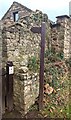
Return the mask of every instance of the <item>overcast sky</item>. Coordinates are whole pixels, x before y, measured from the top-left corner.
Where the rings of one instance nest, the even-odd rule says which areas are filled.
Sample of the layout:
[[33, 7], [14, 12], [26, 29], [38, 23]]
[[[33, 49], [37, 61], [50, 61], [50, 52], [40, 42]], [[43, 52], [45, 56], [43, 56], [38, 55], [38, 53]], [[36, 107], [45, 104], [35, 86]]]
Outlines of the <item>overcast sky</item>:
[[[31, 9], [34, 10], [38, 9], [39, 10], [43, 11], [43, 13], [46, 13], [48, 15], [49, 19], [53, 20], [54, 21], [55, 21], [55, 17], [61, 15], [69, 15], [69, 1], [71, 0], [16, 0], [16, 2], [18, 2]], [[0, 0], [0, 20], [2, 17], [6, 12], [9, 8], [13, 2], [15, 0]]]

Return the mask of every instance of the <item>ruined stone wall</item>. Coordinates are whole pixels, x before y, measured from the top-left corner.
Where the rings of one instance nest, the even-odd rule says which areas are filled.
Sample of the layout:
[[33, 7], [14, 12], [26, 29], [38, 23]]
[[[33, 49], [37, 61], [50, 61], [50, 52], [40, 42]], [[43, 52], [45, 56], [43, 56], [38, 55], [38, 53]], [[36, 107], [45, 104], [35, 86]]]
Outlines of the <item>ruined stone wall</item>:
[[70, 27], [71, 23], [70, 22], [70, 18], [67, 16], [59, 16], [61, 17], [57, 17], [57, 20], [56, 24], [52, 25], [51, 32], [52, 30], [51, 35], [51, 42], [52, 40], [51, 45], [52, 51], [56, 53], [57, 54], [63, 54], [63, 56], [66, 60], [67, 59], [70, 57], [70, 44], [71, 38], [70, 40], [71, 36], [70, 32], [71, 33], [70, 31]]
[[69, 47], [70, 59], [71, 57], [71, 19], [70, 17], [69, 24], [69, 29], [70, 37], [69, 40], [70, 38], [70, 43]]
[[30, 105], [34, 104], [35, 100], [35, 98], [37, 98], [39, 91], [39, 77], [38, 79], [39, 74], [38, 71], [30, 71], [28, 67], [29, 62], [29, 58], [30, 59], [35, 57], [35, 59], [39, 58], [39, 54], [38, 54], [40, 51], [39, 45], [40, 43], [40, 36], [36, 35], [32, 35], [32, 33], [28, 30], [27, 29], [25, 26], [25, 24], [23, 27], [19, 25], [14, 25], [16, 26], [13, 26], [5, 30], [4, 34], [6, 35], [6, 41], [5, 46], [7, 50], [3, 57], [4, 59], [3, 58], [4, 64], [3, 63], [4, 68], [6, 66], [6, 62], [8, 61], [12, 61], [14, 65], [14, 81], [13, 85], [14, 83], [13, 89], [14, 87], [14, 104], [16, 109], [22, 112], [22, 114], [23, 114], [28, 111], [28, 110], [30, 106]]
[[[51, 51], [56, 54], [60, 54], [58, 53], [63, 52], [64, 46], [64, 40], [63, 42], [64, 38], [64, 31], [61, 29], [60, 24], [56, 24], [52, 26], [51, 33]], [[62, 39], [62, 37], [63, 37], [63, 38]]]
[[[13, 97], [14, 101], [14, 107], [24, 115], [25, 113], [29, 111], [31, 105], [34, 104], [35, 101], [39, 94], [39, 75], [40, 51], [41, 45], [40, 43], [41, 39], [40, 34], [34, 34], [30, 31], [31, 27], [36, 26], [41, 26], [42, 21], [45, 21], [46, 25], [46, 40], [45, 49], [45, 53], [50, 49], [53, 53], [58, 54], [61, 56], [63, 55], [65, 59], [70, 57], [71, 50], [70, 47], [71, 42], [70, 38], [71, 38], [70, 26], [70, 22], [68, 17], [57, 18], [57, 23], [51, 26], [50, 28], [50, 22], [47, 15], [42, 13], [42, 12], [37, 10], [31, 14], [26, 16], [21, 16], [27, 13], [25, 13], [25, 12], [21, 14], [21, 11], [25, 9], [23, 9], [16, 5], [16, 2], [14, 6], [10, 9], [10, 11], [4, 19], [3, 21], [4, 27], [2, 31], [2, 60], [3, 74], [6, 68], [6, 62], [8, 61], [12, 61], [14, 65], [14, 81], [13, 83], [14, 93]], [[16, 11], [19, 10], [19, 20], [16, 22], [13, 21], [13, 14], [10, 14]]]
[[62, 28], [63, 26], [64, 32], [64, 47], [63, 51], [64, 55], [64, 58], [67, 59], [70, 57], [70, 43], [71, 39], [69, 38], [71, 38], [70, 31], [70, 25], [71, 27], [70, 18], [67, 16], [65, 16], [60, 19], [59, 17], [58, 22], [59, 23], [60, 22]]
[[[34, 14], [34, 13], [30, 16], [28, 21], [27, 21], [22, 18], [16, 23], [12, 25], [7, 26], [3, 28], [3, 68], [7, 67], [6, 66], [6, 62], [8, 61], [12, 61], [14, 65], [14, 80], [13, 84], [14, 94], [13, 100], [14, 98], [14, 107], [24, 115], [25, 113], [29, 111], [31, 105], [33, 105], [35, 101], [38, 96], [39, 92], [39, 71], [40, 49], [41, 35], [37, 33], [35, 34], [30, 31], [31, 27], [34, 26], [41, 26], [41, 22], [43, 21], [43, 17], [41, 12], [37, 11], [38, 12]], [[48, 20], [47, 18], [46, 27], [48, 26]], [[48, 41], [47, 43], [46, 41], [46, 49], [47, 47]], [[39, 16], [40, 18], [40, 14], [42, 18], [38, 19]], [[34, 18], [36, 15], [36, 21]]]
[[70, 43], [71, 39], [70, 32], [70, 23], [68, 18], [65, 22], [65, 29], [64, 42], [64, 58], [69, 58], [70, 56]]
[[[0, 66], [2, 69], [2, 21], [0, 21]], [[2, 73], [3, 72], [0, 72], [0, 76]], [[1, 69], [0, 68], [0, 70], [1, 70]]]
[[2, 118], [2, 22], [0, 20], [0, 118]]

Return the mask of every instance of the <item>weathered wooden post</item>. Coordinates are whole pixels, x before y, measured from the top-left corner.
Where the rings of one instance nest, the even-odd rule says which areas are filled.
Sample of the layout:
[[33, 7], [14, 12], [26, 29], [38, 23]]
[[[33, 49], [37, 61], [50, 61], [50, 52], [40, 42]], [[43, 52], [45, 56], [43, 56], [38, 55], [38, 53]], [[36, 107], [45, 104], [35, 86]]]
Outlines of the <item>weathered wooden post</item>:
[[40, 111], [43, 107], [43, 102], [44, 92], [43, 94], [44, 86], [44, 59], [45, 45], [45, 29], [46, 31], [45, 23], [43, 21], [41, 28], [41, 45], [40, 58], [40, 67], [39, 80], [39, 109]]
[[7, 75], [6, 88], [6, 98], [8, 110], [11, 111], [13, 108], [13, 78], [14, 70], [12, 61], [8, 61], [6, 67]]
[[39, 109], [40, 111], [43, 107], [43, 103], [44, 91], [43, 93], [44, 87], [44, 59], [45, 45], [45, 39], [46, 29], [45, 22], [42, 22], [42, 23], [41, 27], [32, 27], [31, 30], [33, 33], [40, 33], [41, 35], [41, 43], [40, 47], [41, 45], [40, 56], [40, 67], [39, 80]]

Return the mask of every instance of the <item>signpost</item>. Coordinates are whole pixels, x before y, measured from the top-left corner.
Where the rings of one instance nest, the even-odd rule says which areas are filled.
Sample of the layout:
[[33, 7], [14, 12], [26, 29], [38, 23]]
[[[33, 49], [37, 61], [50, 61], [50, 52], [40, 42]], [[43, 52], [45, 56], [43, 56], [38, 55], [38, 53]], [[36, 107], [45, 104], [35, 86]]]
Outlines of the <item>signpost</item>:
[[32, 27], [31, 30], [33, 33], [37, 33], [41, 34], [41, 44], [40, 57], [40, 67], [39, 80], [39, 109], [40, 111], [43, 107], [43, 103], [44, 91], [43, 93], [44, 87], [44, 59], [45, 45], [45, 39], [46, 29], [45, 22], [42, 22], [42, 23], [41, 27]]

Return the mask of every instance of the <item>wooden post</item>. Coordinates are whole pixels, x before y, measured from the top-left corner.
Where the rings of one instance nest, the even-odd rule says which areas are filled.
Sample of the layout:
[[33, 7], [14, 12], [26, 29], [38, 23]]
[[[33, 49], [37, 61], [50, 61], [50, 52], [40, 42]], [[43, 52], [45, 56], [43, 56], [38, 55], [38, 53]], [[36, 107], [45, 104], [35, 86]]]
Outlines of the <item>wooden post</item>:
[[2, 102], [2, 65], [1, 64], [3, 63], [0, 63], [0, 119], [2, 119], [2, 114], [4, 111], [5, 110], [1, 108], [3, 107], [4, 109], [4, 104]]
[[44, 86], [44, 59], [45, 45], [45, 39], [46, 29], [45, 22], [43, 22], [41, 26], [42, 27], [32, 27], [31, 30], [33, 33], [40, 33], [41, 35], [41, 44], [40, 57], [40, 67], [39, 80], [39, 109], [40, 111], [43, 107], [43, 102], [44, 92], [43, 94]]
[[2, 112], [4, 115], [5, 111], [5, 98], [6, 90], [5, 92], [6, 84], [5, 73], [3, 69], [2, 71]]
[[45, 26], [45, 22], [43, 22], [41, 28], [41, 44], [40, 57], [40, 67], [39, 80], [39, 109], [40, 111], [43, 107], [43, 102], [44, 92], [43, 94], [44, 86], [44, 59], [45, 45], [45, 33], [46, 27]]
[[8, 60], [6, 68], [7, 72], [7, 76], [6, 87], [6, 94], [7, 96], [6, 97], [8, 110], [11, 111], [13, 108], [13, 73], [14, 75], [13, 71], [14, 73], [13, 68], [13, 64], [10, 60], [9, 62]]

